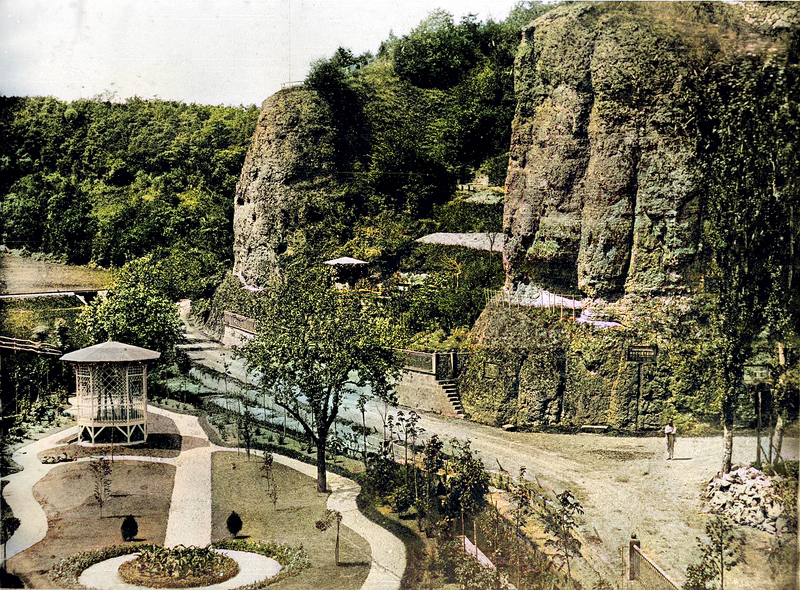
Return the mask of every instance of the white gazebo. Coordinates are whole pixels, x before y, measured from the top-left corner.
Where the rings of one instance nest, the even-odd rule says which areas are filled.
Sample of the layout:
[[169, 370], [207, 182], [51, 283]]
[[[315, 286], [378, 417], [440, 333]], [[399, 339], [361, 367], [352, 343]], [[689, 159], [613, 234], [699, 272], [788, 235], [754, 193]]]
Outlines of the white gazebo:
[[77, 406], [77, 418], [79, 429], [79, 442], [86, 444], [133, 444], [143, 442], [147, 439], [147, 384], [148, 362], [157, 360], [160, 356], [158, 352], [118, 342], [106, 342], [65, 354], [60, 360], [70, 362], [73, 366], [76, 378]]

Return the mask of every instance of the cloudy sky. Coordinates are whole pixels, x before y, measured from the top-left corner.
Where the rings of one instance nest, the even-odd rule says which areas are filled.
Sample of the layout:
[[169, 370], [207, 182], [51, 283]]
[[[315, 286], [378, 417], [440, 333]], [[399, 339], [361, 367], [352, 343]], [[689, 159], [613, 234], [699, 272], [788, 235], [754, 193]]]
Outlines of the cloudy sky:
[[391, 30], [399, 36], [408, 32], [433, 9], [442, 8], [454, 14], [457, 20], [467, 13], [476, 13], [480, 19], [504, 19], [517, 0], [75, 0], [0, 0], [0, 96], [50, 95], [67, 100], [105, 95], [123, 99], [131, 96], [152, 97], [210, 104], [259, 104], [286, 82], [304, 79], [312, 60], [330, 55], [341, 44], [358, 54], [368, 50], [375, 52]]

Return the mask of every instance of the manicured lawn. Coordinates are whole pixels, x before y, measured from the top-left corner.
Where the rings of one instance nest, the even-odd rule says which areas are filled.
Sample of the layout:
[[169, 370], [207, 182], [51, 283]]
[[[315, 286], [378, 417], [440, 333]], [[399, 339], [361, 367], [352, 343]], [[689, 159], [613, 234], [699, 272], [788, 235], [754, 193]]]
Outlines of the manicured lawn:
[[90, 473], [89, 463], [69, 463], [57, 466], [34, 487], [34, 495], [43, 507], [48, 519], [48, 533], [45, 539], [9, 560], [9, 571], [21, 577], [29, 588], [53, 588], [53, 582], [46, 577], [46, 572], [62, 559], [76, 553], [122, 543], [120, 528], [123, 518], [130, 513], [136, 517], [139, 528], [137, 539], [160, 545], [164, 541], [176, 467], [163, 464], [128, 461], [114, 461], [111, 479], [111, 495], [103, 507], [103, 519], [99, 515], [99, 507], [93, 497], [94, 479]]
[[278, 501], [275, 509], [267, 497], [265, 480], [260, 469], [262, 458], [254, 456], [248, 461], [245, 455], [231, 452], [217, 452], [212, 455], [212, 541], [230, 537], [225, 522], [231, 511], [236, 511], [242, 518], [243, 526], [239, 536], [247, 536], [253, 540], [265, 540], [294, 545], [303, 545], [309, 555], [312, 566], [297, 576], [281, 581], [272, 586], [276, 590], [298, 590], [312, 588], [325, 588], [331, 590], [355, 590], [361, 587], [369, 572], [371, 554], [369, 544], [352, 530], [341, 526], [340, 559], [342, 565], [337, 567], [334, 562], [335, 529], [321, 532], [314, 525], [326, 509], [327, 495], [316, 493], [316, 480], [274, 462], [273, 468], [278, 488]]

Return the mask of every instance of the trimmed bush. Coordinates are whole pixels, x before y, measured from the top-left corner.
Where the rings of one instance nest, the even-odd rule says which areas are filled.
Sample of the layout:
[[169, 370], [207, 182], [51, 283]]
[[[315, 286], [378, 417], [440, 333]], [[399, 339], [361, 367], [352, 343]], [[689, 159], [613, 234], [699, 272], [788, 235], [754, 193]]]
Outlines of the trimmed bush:
[[227, 519], [226, 526], [228, 530], [233, 537], [236, 537], [241, 530], [243, 524], [240, 516], [234, 511], [233, 510]]
[[138, 532], [138, 525], [136, 520], [133, 515], [127, 515], [123, 521], [121, 527], [121, 531], [122, 537], [124, 542], [129, 542], [135, 539]]

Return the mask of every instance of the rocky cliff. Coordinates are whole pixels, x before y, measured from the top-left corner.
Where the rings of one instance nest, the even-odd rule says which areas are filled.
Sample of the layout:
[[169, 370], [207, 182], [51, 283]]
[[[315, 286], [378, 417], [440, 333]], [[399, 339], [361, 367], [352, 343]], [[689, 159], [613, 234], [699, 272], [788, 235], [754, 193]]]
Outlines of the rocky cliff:
[[505, 259], [507, 274], [512, 281], [536, 281], [543, 268], [553, 277], [553, 265], [568, 269], [565, 281], [591, 295], [614, 293], [664, 293], [686, 286], [686, 272], [697, 259], [702, 224], [703, 186], [698, 155], [707, 139], [703, 127], [704, 81], [725, 63], [726, 55], [741, 53], [785, 53], [797, 31], [798, 10], [790, 4], [634, 3], [599, 3], [563, 6], [536, 20], [525, 29], [516, 64], [517, 108], [510, 151], [504, 224], [508, 239]]
[[279, 266], [280, 257], [291, 254], [304, 244], [306, 227], [318, 220], [325, 187], [333, 166], [333, 131], [315, 92], [296, 87], [275, 94], [263, 103], [259, 120], [245, 160], [236, 191], [234, 213], [234, 270], [246, 283], [256, 286], [264, 285]]

